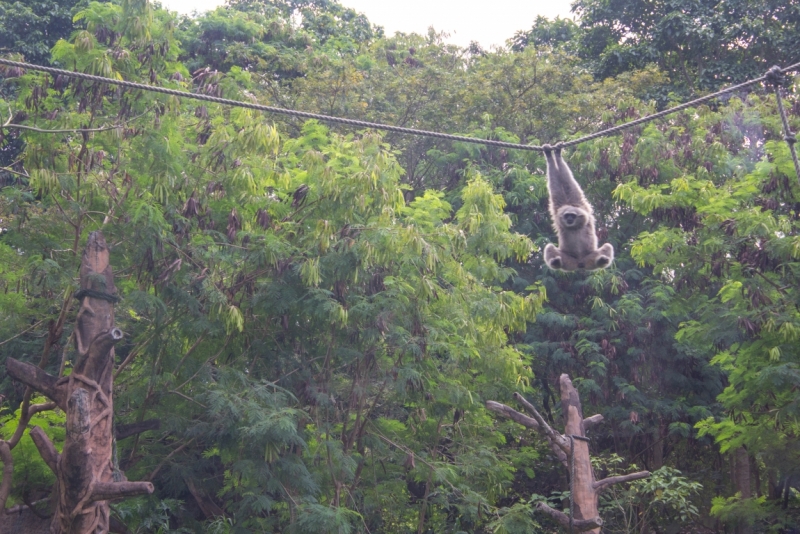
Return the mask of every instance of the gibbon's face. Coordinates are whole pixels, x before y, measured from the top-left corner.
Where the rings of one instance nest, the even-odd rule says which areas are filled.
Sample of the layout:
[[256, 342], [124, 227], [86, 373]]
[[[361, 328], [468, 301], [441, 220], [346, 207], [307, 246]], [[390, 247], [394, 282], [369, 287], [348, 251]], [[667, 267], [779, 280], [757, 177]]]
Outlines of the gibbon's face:
[[588, 219], [588, 215], [584, 210], [574, 206], [564, 206], [559, 209], [558, 216], [561, 227], [567, 230], [578, 230], [585, 226]]

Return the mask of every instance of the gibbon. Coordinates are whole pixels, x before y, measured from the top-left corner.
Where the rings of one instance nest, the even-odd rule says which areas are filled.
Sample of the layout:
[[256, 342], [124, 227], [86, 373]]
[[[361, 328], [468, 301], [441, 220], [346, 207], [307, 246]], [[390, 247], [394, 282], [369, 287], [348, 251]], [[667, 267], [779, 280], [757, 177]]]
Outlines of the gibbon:
[[614, 259], [614, 248], [608, 242], [598, 249], [598, 244], [592, 207], [587, 201], [581, 188], [574, 178], [568, 166], [562, 157], [560, 146], [543, 145], [544, 153], [546, 158], [550, 212], [559, 243], [558, 249], [552, 244], [547, 244], [544, 251], [544, 258], [547, 265], [552, 269], [571, 271], [579, 269], [592, 270], [608, 267]]

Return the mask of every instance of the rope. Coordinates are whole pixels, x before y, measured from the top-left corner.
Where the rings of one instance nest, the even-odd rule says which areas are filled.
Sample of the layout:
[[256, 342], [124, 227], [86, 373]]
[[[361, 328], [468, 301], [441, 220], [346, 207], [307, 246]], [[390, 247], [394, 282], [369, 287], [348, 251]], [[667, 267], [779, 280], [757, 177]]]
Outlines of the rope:
[[788, 119], [788, 115], [783, 104], [781, 93], [781, 87], [786, 84], [786, 78], [781, 69], [774, 65], [766, 74], [768, 83], [772, 84], [776, 98], [778, 110], [783, 124], [784, 134], [784, 138], [789, 148], [799, 182], [800, 180], [800, 162], [795, 148], [796, 138], [795, 133], [791, 131]]
[[[175, 96], [273, 113], [287, 115], [362, 128], [368, 128], [410, 135], [415, 135], [504, 148], [534, 151], [544, 151], [542, 146], [521, 144], [442, 133], [357, 120], [245, 102], [156, 86], [104, 77], [46, 66], [14, 61], [0, 57], [0, 65], [33, 70], [95, 82]], [[598, 138], [614, 134], [635, 126], [652, 121], [711, 100], [718, 97], [768, 80], [768, 75], [765, 75], [665, 110], [601, 131], [562, 143], [565, 148]], [[779, 70], [783, 72], [800, 70], [800, 62]]]

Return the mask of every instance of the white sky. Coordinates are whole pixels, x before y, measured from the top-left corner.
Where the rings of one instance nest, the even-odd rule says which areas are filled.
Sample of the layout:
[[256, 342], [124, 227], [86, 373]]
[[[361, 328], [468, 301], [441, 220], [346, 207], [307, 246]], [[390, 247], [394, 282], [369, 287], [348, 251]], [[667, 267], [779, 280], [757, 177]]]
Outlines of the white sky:
[[[518, 30], [528, 30], [538, 14], [552, 19], [558, 16], [571, 18], [570, 7], [571, 0], [359, 0], [339, 0], [342, 4], [366, 15], [371, 22], [384, 27], [387, 35], [393, 35], [396, 31], [425, 34], [431, 25], [437, 30], [450, 33], [449, 41], [462, 46], [468, 45], [470, 41], [477, 41], [485, 48], [495, 45], [502, 45]], [[202, 12], [223, 4], [225, 0], [160, 0], [163, 6], [182, 13]]]

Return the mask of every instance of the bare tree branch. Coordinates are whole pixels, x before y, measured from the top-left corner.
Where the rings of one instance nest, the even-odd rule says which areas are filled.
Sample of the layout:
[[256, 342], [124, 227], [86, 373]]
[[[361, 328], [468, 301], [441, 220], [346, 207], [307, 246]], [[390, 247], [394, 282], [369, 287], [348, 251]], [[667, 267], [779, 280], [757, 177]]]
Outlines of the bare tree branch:
[[539, 424], [535, 419], [515, 410], [507, 405], [493, 401], [487, 401], [485, 405], [487, 409], [506, 417], [530, 429], [539, 430]]
[[196, 438], [191, 438], [188, 442], [184, 443], [168, 454], [156, 467], [145, 480], [152, 481], [158, 473], [163, 466], [176, 454], [183, 450], [189, 445], [194, 442]]
[[[578, 532], [582, 532], [591, 530], [602, 527], [603, 523], [602, 519], [599, 516], [591, 519], [573, 519], [573, 529]], [[556, 510], [544, 503], [539, 503], [537, 506], [537, 510], [547, 513], [549, 515], [563, 526], [567, 528], [570, 528], [570, 519], [568, 515], [560, 511]]]
[[50, 440], [43, 430], [37, 426], [33, 426], [30, 430], [30, 435], [40, 454], [47, 465], [55, 474], [57, 471], [57, 467], [59, 454]]
[[11, 451], [6, 441], [0, 440], [0, 459], [3, 463], [3, 475], [2, 482], [0, 482], [0, 515], [5, 515], [5, 505], [11, 490], [11, 486], [13, 474], [13, 458], [11, 454]]
[[[33, 329], [37, 327], [45, 321], [40, 320], [21, 332], [1, 342], [0, 341], [0, 346], [1, 346], [23, 335]], [[0, 167], [0, 170], [7, 170], [11, 172], [16, 172], [4, 167]], [[19, 173], [15, 173], [26, 177], [28, 177]]]
[[590, 417], [583, 419], [584, 430], [587, 430], [593, 427], [598, 425], [603, 422], [604, 418], [602, 414], [597, 414]]
[[8, 358], [6, 363], [7, 371], [9, 376], [40, 392], [56, 402], [63, 410], [66, 405], [63, 390], [56, 385], [58, 379], [50, 375], [38, 367], [28, 363], [22, 362], [12, 358]]
[[[526, 415], [521, 413], [506, 405], [493, 401], [486, 401], [486, 408], [489, 410], [509, 418], [518, 423], [526, 427], [537, 431], [541, 431], [541, 427], [536, 420]], [[568, 466], [567, 454], [549, 439], [548, 440], [551, 449], [557, 458], [564, 466]]]
[[154, 486], [149, 482], [99, 482], [94, 485], [90, 501], [94, 502], [99, 501], [106, 501], [126, 497], [130, 497], [145, 494], [152, 494], [154, 490]]
[[3, 124], [1, 128], [6, 129], [28, 130], [40, 133], [52, 134], [63, 133], [86, 133], [101, 132], [121, 128], [121, 126], [117, 125], [95, 128], [79, 128], [57, 129], [49, 130], [51, 129], [42, 129], [30, 126], [7, 123], [9, 124]]
[[56, 402], [51, 402], [25, 406], [25, 400], [23, 403], [21, 410], [22, 413], [15, 432], [11, 439], [7, 441], [10, 449], [13, 449], [17, 445], [23, 434], [31, 418], [37, 413], [53, 409], [56, 407]]
[[609, 488], [612, 485], [631, 481], [649, 477], [651, 473], [648, 471], [643, 471], [624, 475], [609, 477], [594, 483], [594, 489], [599, 492]]
[[539, 413], [532, 404], [527, 401], [520, 393], [514, 393], [514, 397], [528, 412], [532, 414], [547, 437], [550, 440], [554, 443], [566, 453], [568, 453], [570, 448], [568, 440], [562, 435], [554, 430]]
[[116, 425], [115, 430], [115, 436], [118, 441], [134, 435], [150, 430], [155, 430], [160, 429], [161, 421], [157, 419], [151, 419], [139, 423], [123, 424]]

